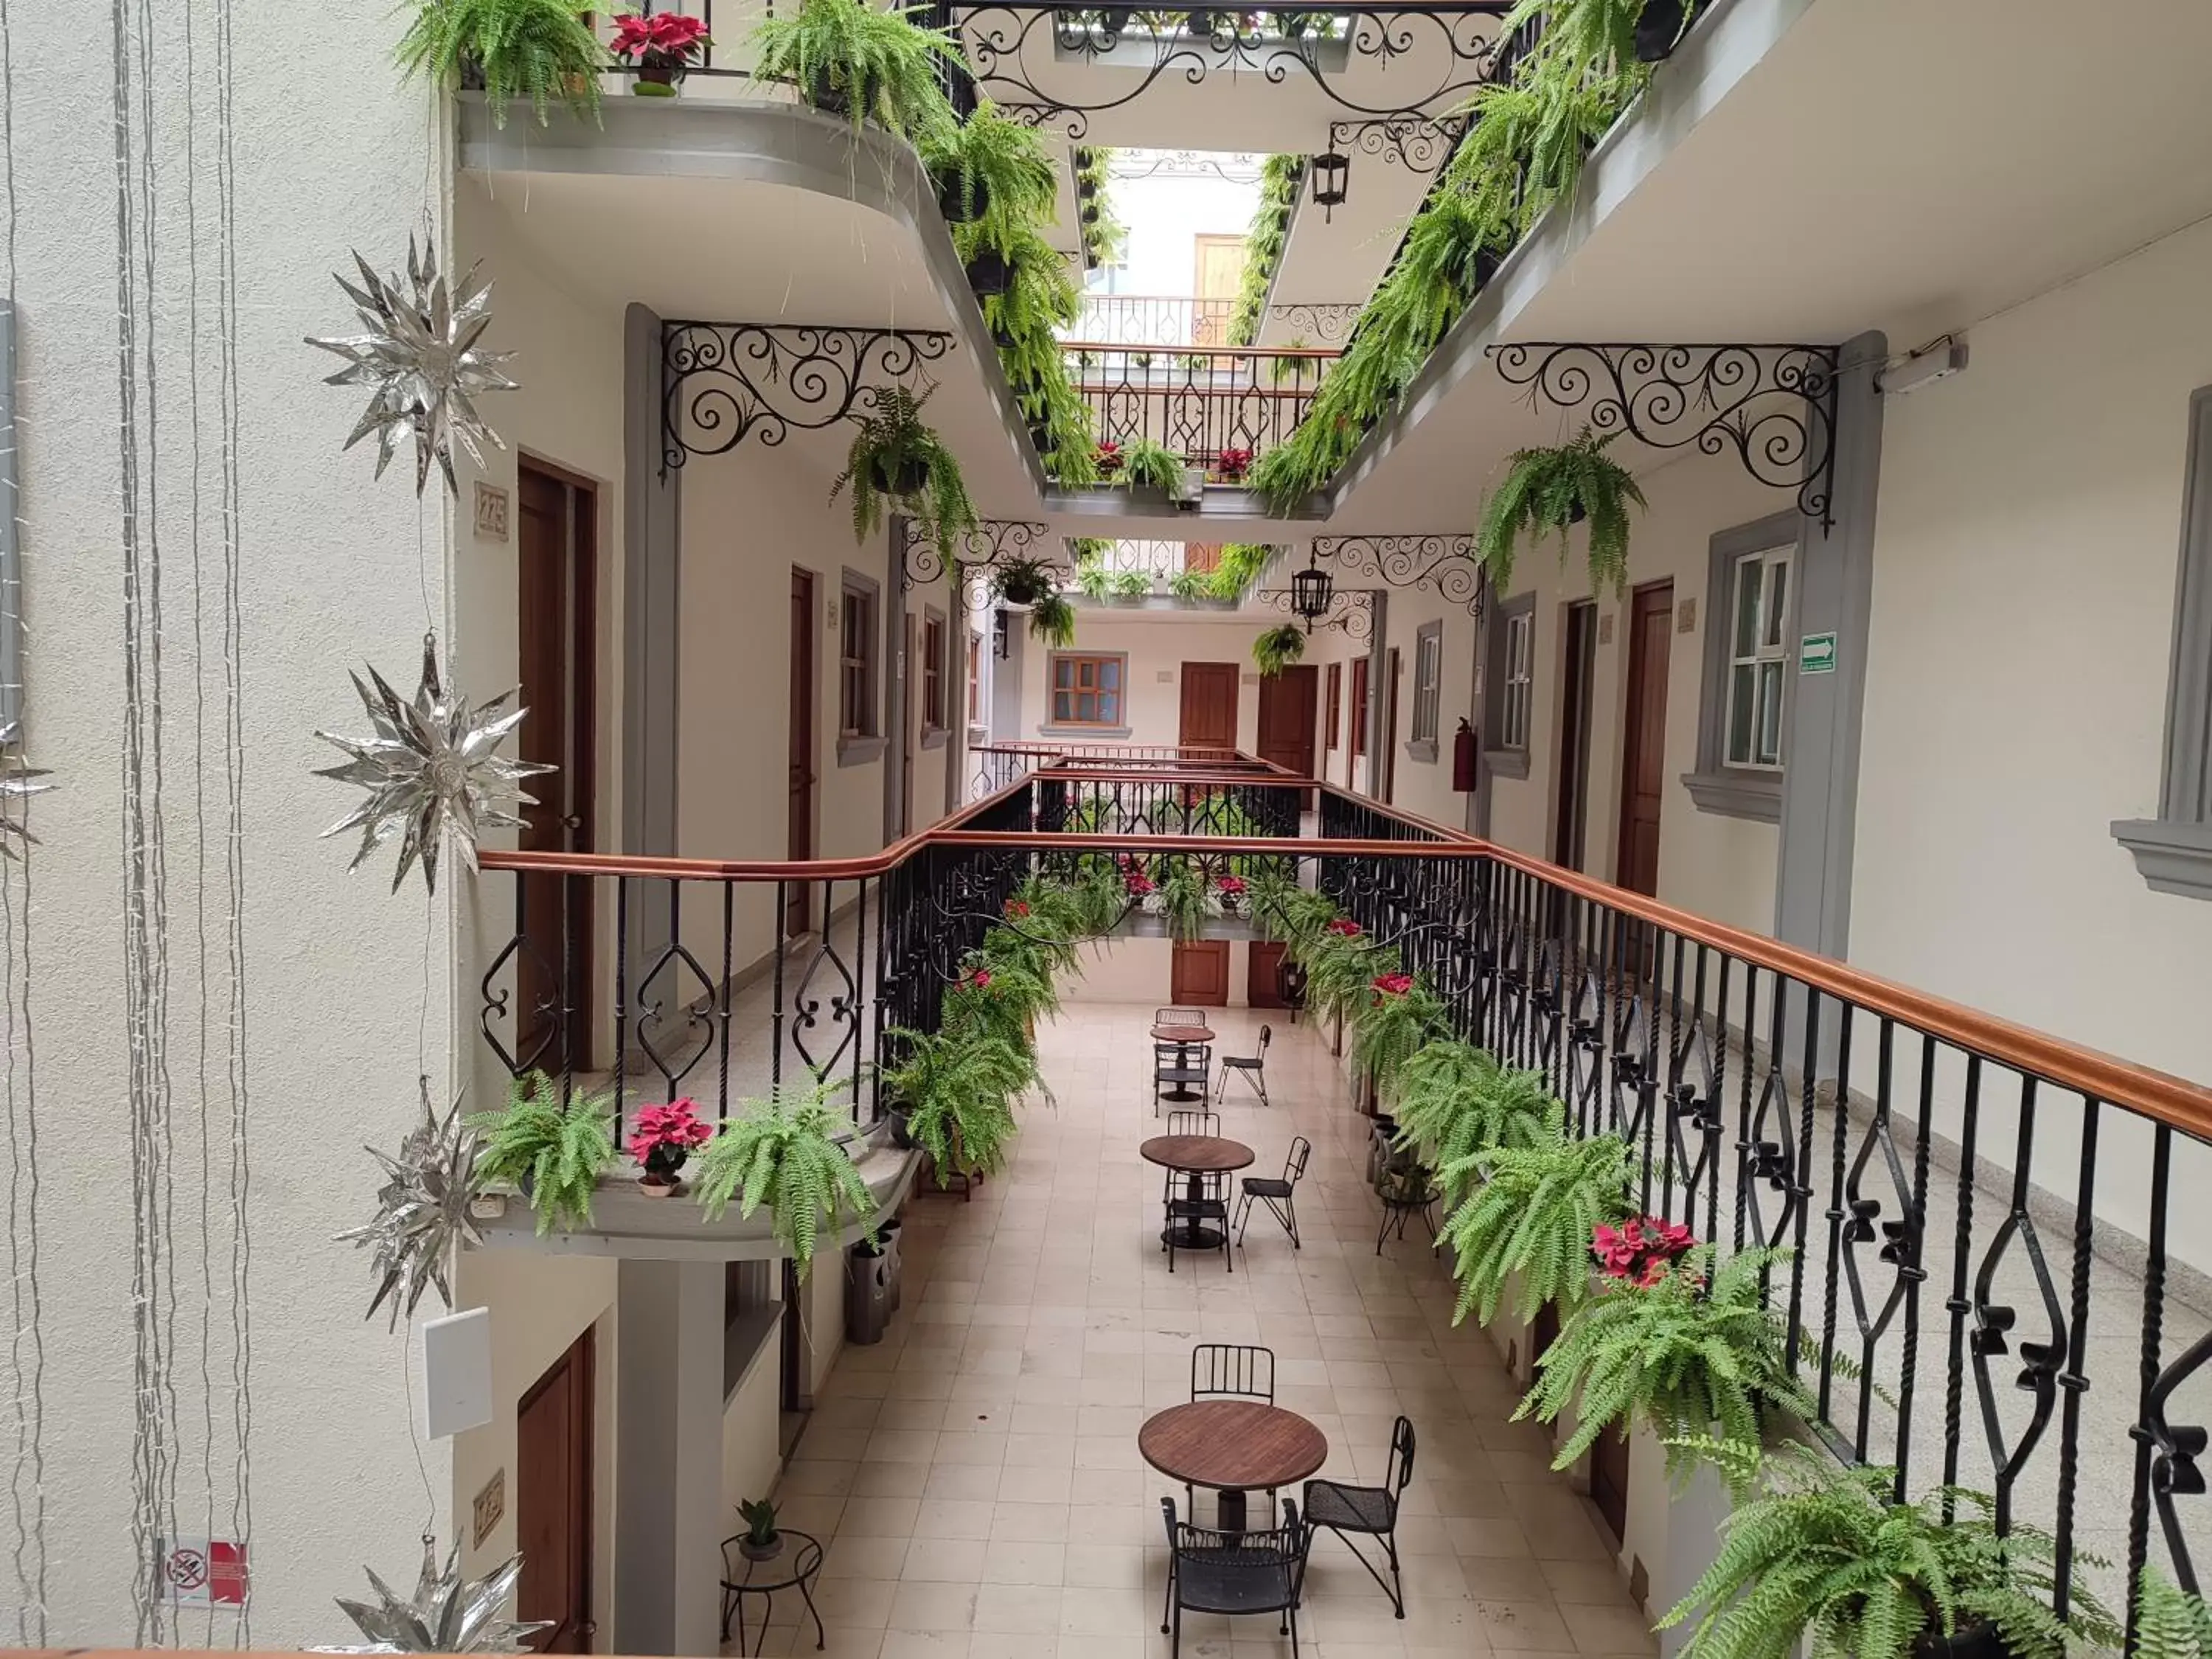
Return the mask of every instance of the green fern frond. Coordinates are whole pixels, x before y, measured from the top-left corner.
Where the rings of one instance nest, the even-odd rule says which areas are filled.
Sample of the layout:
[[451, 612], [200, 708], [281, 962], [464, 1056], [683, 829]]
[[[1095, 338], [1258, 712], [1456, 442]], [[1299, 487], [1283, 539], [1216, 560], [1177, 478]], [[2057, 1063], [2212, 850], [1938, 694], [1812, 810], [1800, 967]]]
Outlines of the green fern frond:
[[789, 1252], [801, 1276], [807, 1274], [825, 1223], [832, 1233], [848, 1222], [865, 1223], [876, 1212], [876, 1200], [836, 1135], [852, 1136], [853, 1125], [836, 1097], [849, 1086], [842, 1081], [824, 1081], [801, 1093], [744, 1102], [698, 1156], [696, 1190], [705, 1221], [719, 1220], [732, 1200], [738, 1201], [741, 1217], [750, 1218], [764, 1202], [770, 1206], [775, 1236]]
[[1520, 1277], [1519, 1316], [1528, 1321], [1547, 1300], [1570, 1312], [1588, 1293], [1592, 1233], [1598, 1224], [1617, 1219], [1627, 1211], [1628, 1147], [1618, 1136], [1602, 1135], [1583, 1139], [1559, 1139], [1526, 1150], [1498, 1147], [1438, 1170], [1440, 1180], [1464, 1182], [1478, 1173], [1482, 1180], [1447, 1217], [1438, 1241], [1452, 1249], [1460, 1290], [1453, 1317], [1456, 1324], [1472, 1310], [1486, 1325], [1495, 1316], [1510, 1276]]
[[561, 1084], [540, 1070], [511, 1084], [509, 1104], [502, 1110], [473, 1115], [468, 1123], [483, 1136], [476, 1168], [479, 1182], [513, 1184], [526, 1191], [538, 1236], [593, 1223], [592, 1198], [599, 1177], [617, 1162], [611, 1131], [618, 1103], [612, 1091], [574, 1091], [564, 1097]]

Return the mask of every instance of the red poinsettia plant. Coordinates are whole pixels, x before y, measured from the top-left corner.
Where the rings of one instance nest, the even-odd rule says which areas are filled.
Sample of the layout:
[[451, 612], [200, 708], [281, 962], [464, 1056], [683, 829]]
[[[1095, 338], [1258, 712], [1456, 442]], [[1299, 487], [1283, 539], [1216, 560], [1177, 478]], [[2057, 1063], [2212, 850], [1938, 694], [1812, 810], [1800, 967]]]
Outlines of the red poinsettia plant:
[[1342, 937], [1358, 937], [1364, 932], [1360, 925], [1350, 918], [1338, 917], [1331, 920], [1326, 924], [1325, 932]]
[[1004, 907], [1004, 914], [1008, 920], [1017, 921], [1025, 919], [1030, 915], [1030, 907], [1027, 902], [1015, 899], [1008, 899]]
[[1120, 444], [1112, 441], [1100, 441], [1097, 445], [1095, 453], [1095, 464], [1101, 476], [1110, 475], [1118, 471], [1122, 460]]
[[1242, 896], [1247, 890], [1246, 883], [1242, 878], [1233, 875], [1225, 875], [1220, 878], [1217, 885], [1221, 893], [1230, 896]]
[[628, 14], [618, 17], [609, 48], [618, 61], [639, 66], [641, 82], [667, 86], [682, 78], [712, 44], [704, 19], [680, 12], [663, 11], [648, 14]]
[[1402, 996], [1412, 989], [1414, 981], [1411, 974], [1400, 972], [1378, 975], [1370, 983], [1378, 999]]
[[993, 982], [992, 975], [987, 969], [976, 968], [963, 976], [961, 985], [980, 991], [988, 989]]
[[1689, 1227], [1655, 1215], [1626, 1218], [1617, 1226], [1600, 1223], [1594, 1230], [1591, 1253], [1600, 1268], [1609, 1278], [1650, 1288], [1666, 1276], [1674, 1261], [1697, 1243]]
[[1155, 890], [1155, 884], [1143, 870], [1133, 864], [1125, 868], [1123, 877], [1126, 891], [1132, 896], [1141, 897], [1150, 894]]
[[696, 1102], [687, 1097], [665, 1104], [641, 1106], [632, 1118], [628, 1148], [643, 1166], [645, 1181], [657, 1186], [672, 1186], [690, 1153], [713, 1139], [714, 1127], [700, 1117]]
[[1232, 483], [1240, 481], [1249, 469], [1254, 459], [1254, 452], [1249, 447], [1227, 447], [1218, 451], [1216, 460], [1216, 470], [1223, 480]]

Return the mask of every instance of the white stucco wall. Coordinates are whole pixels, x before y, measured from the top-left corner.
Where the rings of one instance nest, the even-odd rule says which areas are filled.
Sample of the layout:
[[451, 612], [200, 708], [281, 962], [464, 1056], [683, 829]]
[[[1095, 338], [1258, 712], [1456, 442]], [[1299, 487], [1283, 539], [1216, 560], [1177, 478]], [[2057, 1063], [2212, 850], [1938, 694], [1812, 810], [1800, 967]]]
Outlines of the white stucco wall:
[[[1218, 622], [1150, 619], [1140, 613], [1080, 607], [1073, 652], [1127, 653], [1124, 722], [1129, 728], [1127, 737], [1051, 726], [1048, 694], [1050, 649], [1033, 638], [1026, 642], [1022, 665], [1024, 675], [1022, 741], [1035, 743], [1102, 741], [1172, 745], [1179, 741], [1181, 709], [1181, 665], [1186, 662], [1236, 663], [1239, 670], [1236, 746], [1250, 752], [1256, 744], [1259, 689], [1258, 672], [1251, 659], [1251, 643], [1269, 624], [1269, 619], [1240, 614]], [[1026, 626], [1025, 617], [1016, 617], [1015, 626]]]
[[[366, 1258], [331, 1234], [368, 1214], [380, 1176], [359, 1143], [395, 1147], [418, 1114], [417, 1072], [446, 1098], [451, 890], [390, 892], [390, 855], [349, 875], [352, 842], [317, 839], [358, 797], [308, 773], [338, 758], [313, 732], [366, 729], [347, 672], [369, 663], [411, 690], [427, 616], [441, 608], [446, 558], [441, 501], [415, 500], [411, 453], [374, 482], [373, 445], [340, 453], [365, 398], [320, 384], [338, 364], [300, 340], [356, 325], [331, 277], [355, 248], [389, 270], [426, 210], [425, 103], [396, 84], [386, 8], [363, 1], [304, 9], [253, 3], [234, 9], [235, 216], [220, 212], [214, 32], [203, 8], [188, 108], [180, 8], [155, 9], [147, 133], [132, 46], [133, 198], [151, 242], [118, 250], [112, 45], [107, 23], [12, 30], [13, 294], [21, 308], [19, 392], [29, 757], [55, 774], [35, 808], [31, 890], [10, 873], [9, 930], [30, 927], [33, 1029], [11, 1016], [7, 1036], [19, 1059], [36, 1040], [46, 1639], [65, 1644], [132, 1644], [133, 1225], [123, 929], [128, 853], [122, 786], [125, 503], [118, 340], [119, 273], [136, 269], [138, 520], [149, 633], [158, 597], [159, 678], [146, 652], [144, 691], [158, 697], [161, 802], [145, 808], [167, 867], [151, 919], [166, 927], [167, 1127], [150, 1140], [162, 1262], [149, 1295], [169, 1346], [167, 1383], [157, 1389], [174, 1482], [159, 1529], [234, 1535], [242, 1517], [234, 1316], [250, 1317], [252, 1639], [270, 1647], [349, 1639], [331, 1596], [365, 1590], [360, 1565], [411, 1576], [426, 1518], [445, 1533], [446, 1446], [422, 1447], [435, 1500], [426, 1502], [409, 1441], [410, 1339], [362, 1320], [372, 1287]], [[228, 966], [227, 854], [222, 261], [235, 253], [237, 720], [241, 738], [242, 1000]], [[234, 1119], [227, 1051], [234, 1020], [244, 1024], [246, 1111]], [[235, 1639], [235, 1625], [198, 1616], [175, 1633], [189, 1644]], [[33, 1155], [19, 1117], [9, 1155], [26, 1183]], [[250, 1237], [242, 1305], [231, 1294], [234, 1250]], [[22, 1600], [11, 1567], [0, 1586], [8, 1630]], [[243, 1219], [232, 1195], [233, 1132], [240, 1136]], [[28, 1247], [30, 1216], [16, 1211], [14, 1243]]]
[[[1887, 404], [1851, 920], [1851, 957], [1861, 966], [2086, 1044], [2195, 1079], [2212, 1079], [2212, 1033], [2203, 1017], [2212, 945], [2212, 903], [2149, 891], [2107, 828], [2111, 819], [2155, 816], [2172, 623], [2189, 394], [2212, 379], [2212, 338], [2203, 327], [2202, 297], [2212, 276], [2212, 230], [2202, 227], [1973, 330], [1966, 374]], [[2148, 1133], [2106, 1115], [2100, 1206], [2140, 1233], [2145, 1224]], [[2072, 1192], [2076, 1109], [2048, 1095], [2037, 1135], [2036, 1176], [2046, 1187]], [[2212, 1225], [2197, 1206], [2175, 1208], [2176, 1247], [2195, 1261], [2212, 1261]], [[1984, 1149], [2009, 1155], [2010, 1090], [1981, 1122]], [[2177, 1190], [2203, 1172], [2177, 1165]]]

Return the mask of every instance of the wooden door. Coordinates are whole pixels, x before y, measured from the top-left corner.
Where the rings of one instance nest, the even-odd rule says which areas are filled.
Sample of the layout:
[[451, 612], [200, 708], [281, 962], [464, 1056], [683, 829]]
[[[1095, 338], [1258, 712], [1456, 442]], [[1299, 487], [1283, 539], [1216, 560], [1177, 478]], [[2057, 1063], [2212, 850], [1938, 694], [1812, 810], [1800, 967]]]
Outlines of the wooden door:
[[1170, 1000], [1174, 1005], [1212, 1007], [1228, 1006], [1229, 972], [1229, 940], [1215, 939], [1188, 943], [1177, 941], [1173, 947]]
[[914, 829], [914, 782], [915, 759], [918, 746], [916, 733], [920, 720], [921, 685], [920, 635], [921, 618], [911, 611], [903, 617], [902, 642], [899, 665], [901, 678], [899, 737], [901, 757], [899, 768], [898, 832], [902, 838]]
[[[519, 758], [556, 767], [525, 786], [537, 804], [520, 809], [526, 823], [518, 842], [524, 851], [580, 853], [593, 851], [596, 629], [596, 494], [589, 482], [524, 458], [518, 473], [518, 627], [521, 705], [526, 710], [517, 740]], [[588, 878], [534, 874], [523, 878], [523, 927], [532, 945], [518, 957], [517, 1054], [550, 1071], [591, 1065], [594, 908]]]
[[1616, 884], [1634, 891], [1656, 896], [1659, 856], [1661, 808], [1666, 773], [1665, 734], [1672, 611], [1671, 582], [1662, 582], [1636, 588], [1632, 596], [1629, 630], [1628, 676]]
[[1399, 696], [1401, 662], [1400, 651], [1394, 647], [1386, 653], [1384, 666], [1385, 706], [1382, 751], [1379, 756], [1381, 781], [1377, 798], [1387, 804], [1394, 799], [1395, 764], [1398, 749]]
[[[1260, 757], [1303, 777], [1316, 776], [1320, 672], [1316, 665], [1296, 665], [1261, 680], [1257, 715], [1256, 750]], [[1301, 793], [1301, 810], [1310, 810], [1312, 801], [1310, 791]]]
[[[795, 567], [791, 573], [787, 760], [787, 836], [786, 859], [800, 862], [814, 858], [815, 791], [818, 776], [816, 733], [818, 678], [816, 665], [816, 620], [813, 573]], [[783, 930], [787, 938], [805, 933], [811, 925], [811, 890], [808, 883], [793, 882], [787, 885]]]
[[1183, 568], [1191, 572], [1211, 571], [1218, 568], [1223, 544], [1185, 543]]
[[1281, 941], [1254, 940], [1248, 946], [1247, 1005], [1254, 1008], [1281, 1009], [1288, 1006], [1282, 999], [1279, 974], [1285, 945]]
[[1232, 750], [1236, 748], [1240, 668], [1237, 663], [1185, 662], [1181, 665], [1179, 743], [1182, 746]]
[[1597, 610], [1594, 602], [1583, 601], [1569, 605], [1562, 661], [1561, 715], [1552, 860], [1558, 865], [1577, 871], [1583, 869], [1589, 787], [1589, 770]]
[[593, 1632], [590, 1595], [592, 1573], [593, 1339], [588, 1328], [524, 1395], [518, 1411], [516, 1454], [517, 1540], [524, 1561], [516, 1602], [518, 1619], [555, 1620], [554, 1627], [536, 1639], [536, 1651], [552, 1653], [588, 1653]]
[[1352, 660], [1350, 689], [1346, 715], [1351, 726], [1346, 787], [1358, 793], [1364, 789], [1359, 767], [1368, 750], [1368, 707], [1369, 659], [1364, 655]]
[[1226, 347], [1228, 319], [1241, 288], [1245, 258], [1245, 239], [1241, 235], [1200, 234], [1194, 238], [1195, 260], [1194, 294], [1199, 298], [1193, 319], [1192, 343], [1200, 347]]

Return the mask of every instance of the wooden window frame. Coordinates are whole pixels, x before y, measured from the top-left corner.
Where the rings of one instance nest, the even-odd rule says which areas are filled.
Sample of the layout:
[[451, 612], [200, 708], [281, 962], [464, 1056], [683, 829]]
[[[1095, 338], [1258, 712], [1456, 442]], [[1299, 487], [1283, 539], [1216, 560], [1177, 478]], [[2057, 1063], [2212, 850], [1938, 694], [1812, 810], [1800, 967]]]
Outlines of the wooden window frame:
[[1413, 662], [1413, 691], [1410, 732], [1404, 750], [1411, 760], [1432, 764], [1438, 758], [1443, 647], [1443, 623], [1438, 618], [1417, 629]]
[[949, 634], [946, 614], [933, 607], [924, 606], [921, 636], [920, 711], [923, 746], [932, 748], [945, 742], [949, 720], [947, 683], [949, 677]]
[[[1055, 650], [1048, 654], [1046, 678], [1047, 729], [1059, 731], [1127, 732], [1127, 653]], [[1081, 682], [1080, 669], [1064, 695], [1058, 681], [1062, 664], [1112, 665], [1116, 684], [1110, 689], [1105, 686], [1102, 674], [1086, 689]], [[1097, 698], [1101, 718], [1085, 721], [1075, 714], [1078, 698], [1086, 694]], [[1107, 698], [1112, 698], [1112, 718], [1104, 718]], [[1061, 714], [1061, 696], [1066, 696], [1068, 714]]]
[[840, 765], [858, 764], [879, 758], [883, 753], [880, 586], [872, 579], [846, 568], [842, 573], [839, 606], [837, 757]]

